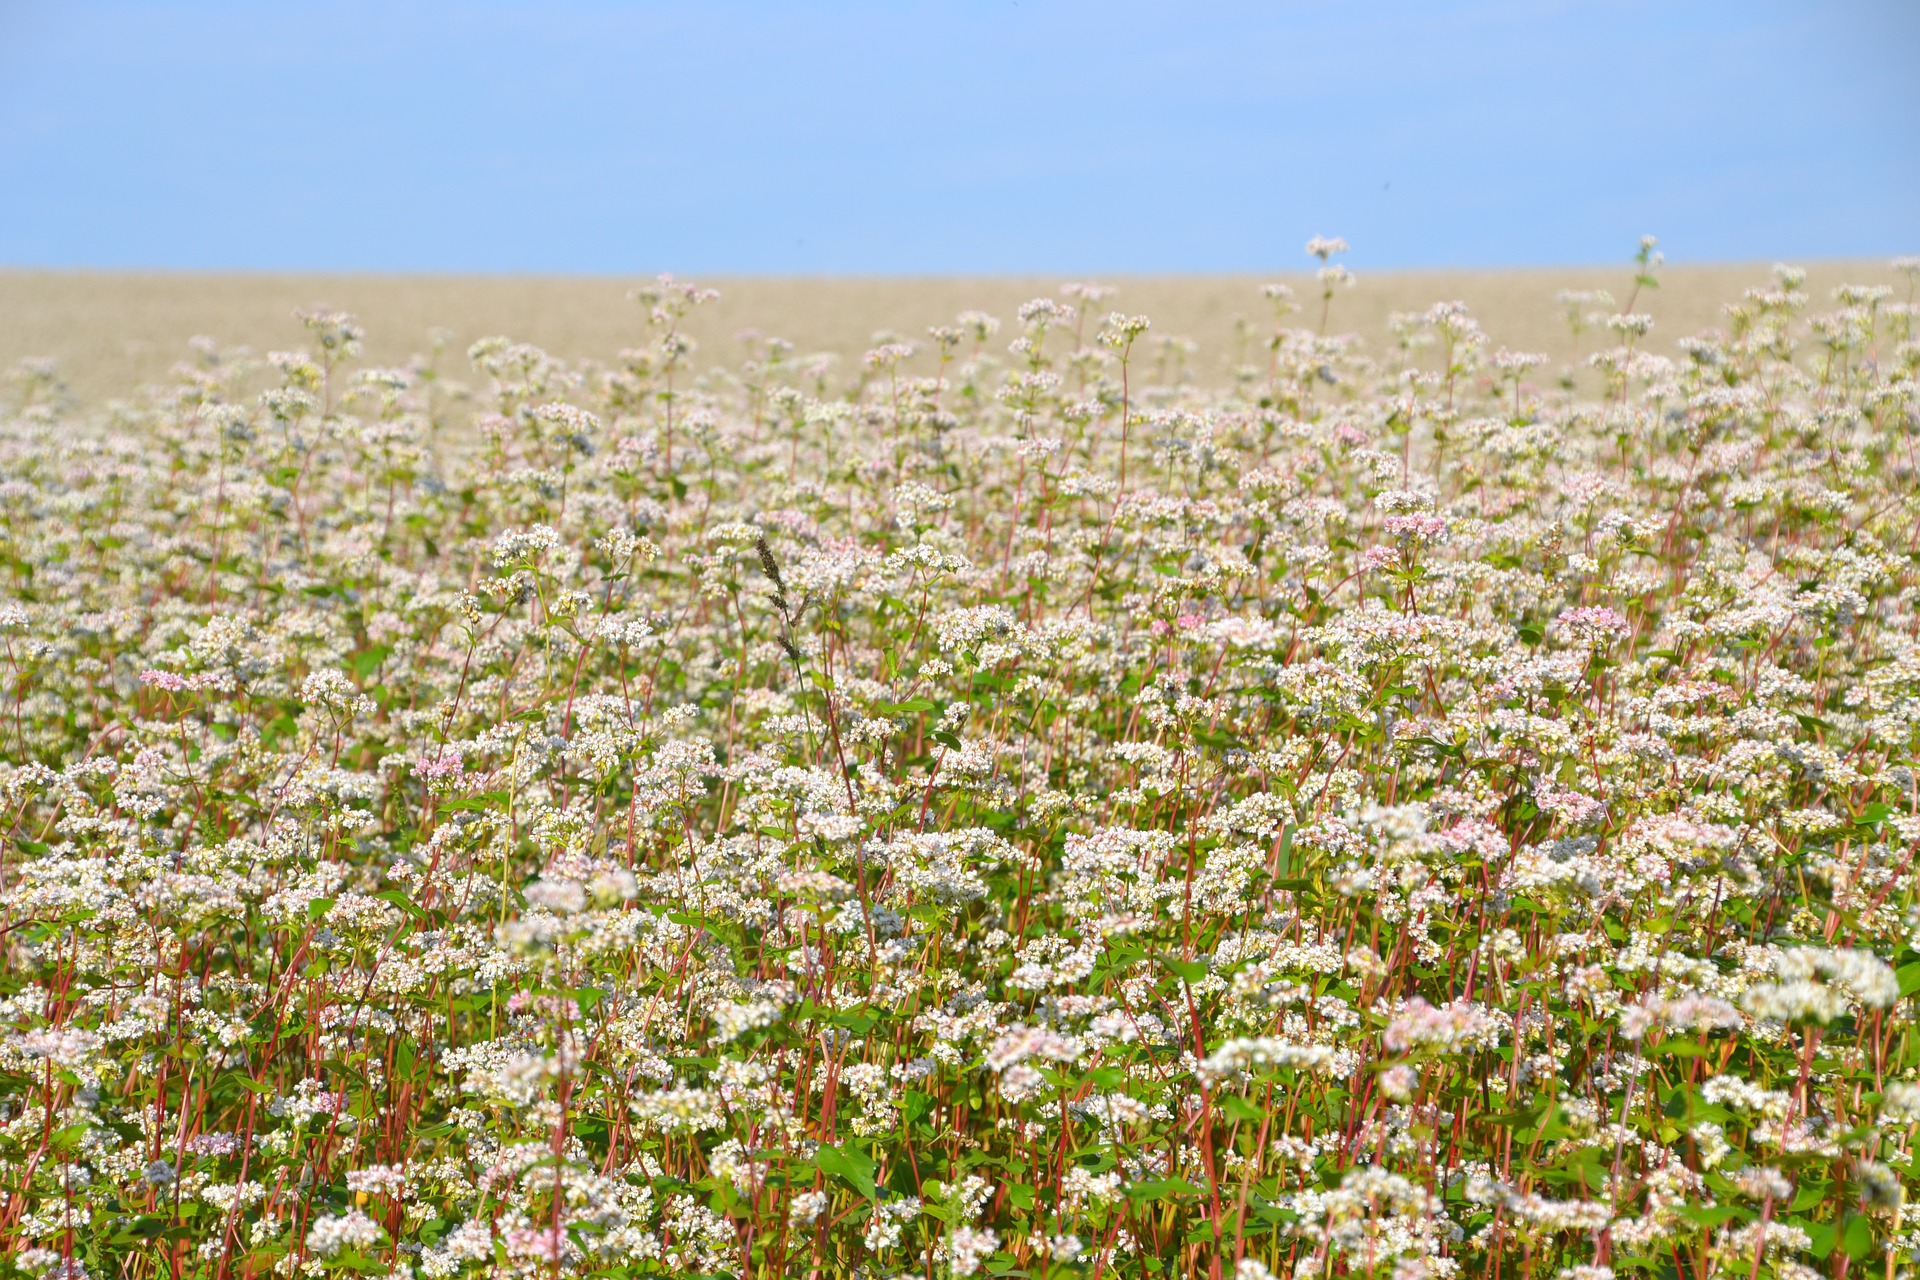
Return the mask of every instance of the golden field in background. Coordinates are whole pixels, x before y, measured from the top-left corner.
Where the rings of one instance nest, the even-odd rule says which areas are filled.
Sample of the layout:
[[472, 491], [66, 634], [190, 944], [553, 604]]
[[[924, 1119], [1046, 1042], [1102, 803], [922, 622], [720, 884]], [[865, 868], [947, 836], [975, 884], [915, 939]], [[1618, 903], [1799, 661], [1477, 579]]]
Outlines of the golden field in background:
[[[166, 375], [196, 334], [259, 352], [302, 345], [295, 308], [322, 306], [354, 312], [367, 328], [367, 360], [392, 364], [431, 347], [434, 330], [444, 330], [454, 369], [469, 342], [493, 334], [530, 342], [568, 360], [606, 360], [641, 337], [643, 312], [627, 295], [641, 277], [519, 277], [55, 271], [0, 269], [0, 367], [27, 357], [53, 357], [68, 387], [84, 402], [128, 394]], [[1057, 291], [1070, 276], [898, 278], [802, 277], [700, 277], [723, 297], [690, 317], [688, 332], [700, 345], [695, 364], [738, 362], [743, 329], [790, 340], [799, 356], [822, 352], [857, 357], [883, 332], [912, 342], [967, 308], [995, 314], [1010, 327], [1020, 302]], [[1566, 362], [1576, 352], [1559, 291], [1606, 289], [1622, 307], [1633, 292], [1633, 265], [1616, 267], [1368, 273], [1333, 299], [1329, 332], [1358, 334], [1374, 350], [1391, 340], [1389, 317], [1446, 300], [1464, 301], [1494, 342]], [[1152, 318], [1152, 337], [1179, 336], [1198, 344], [1191, 366], [1201, 377], [1219, 377], [1239, 361], [1253, 360], [1273, 321], [1259, 286], [1277, 281], [1292, 286], [1302, 309], [1289, 323], [1311, 325], [1319, 318], [1319, 284], [1304, 273], [1260, 276], [1080, 276], [1118, 289], [1107, 306]], [[1658, 289], [1641, 291], [1633, 309], [1654, 316], [1653, 350], [1720, 323], [1723, 305], [1770, 277], [1767, 264], [1663, 266]], [[1884, 262], [1805, 263], [1808, 291], [1819, 304], [1840, 283], [1889, 284], [1904, 298], [1907, 284]], [[1601, 345], [1590, 332], [1585, 350]]]

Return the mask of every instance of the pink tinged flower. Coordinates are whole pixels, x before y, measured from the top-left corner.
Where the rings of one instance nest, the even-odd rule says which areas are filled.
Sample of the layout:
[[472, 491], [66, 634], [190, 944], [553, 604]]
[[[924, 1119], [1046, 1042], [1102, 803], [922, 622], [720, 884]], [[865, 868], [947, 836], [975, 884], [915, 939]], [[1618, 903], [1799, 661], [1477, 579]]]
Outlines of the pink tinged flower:
[[1447, 532], [1447, 520], [1443, 517], [1431, 514], [1389, 515], [1384, 521], [1384, 530], [1388, 536], [1403, 542], [1423, 545], [1440, 540]]
[[1081, 1047], [1077, 1041], [1048, 1028], [1015, 1026], [999, 1036], [986, 1057], [986, 1067], [999, 1073], [1028, 1058], [1038, 1058], [1055, 1061], [1072, 1061], [1080, 1055]]
[[560, 1234], [550, 1228], [515, 1228], [506, 1232], [505, 1245], [510, 1257], [530, 1262], [551, 1264], [560, 1261], [562, 1253]]
[[464, 775], [464, 762], [457, 753], [446, 752], [423, 760], [417, 768], [423, 777], [436, 780], [452, 778], [459, 779]]
[[1417, 997], [1387, 1026], [1382, 1041], [1389, 1052], [1400, 1053], [1424, 1049], [1451, 1052], [1470, 1047], [1486, 1047], [1497, 1041], [1500, 1026], [1486, 1011], [1464, 1000], [1458, 1000], [1437, 1007]]
[[1380, 546], [1366, 548], [1362, 562], [1364, 570], [1371, 571], [1395, 567], [1399, 562], [1399, 552], [1394, 547]]
[[1588, 645], [1601, 645], [1630, 634], [1632, 628], [1628, 619], [1616, 609], [1603, 606], [1582, 606], [1563, 613], [1557, 621], [1579, 642]]
[[1541, 789], [1535, 796], [1536, 806], [1541, 810], [1563, 818], [1570, 826], [1584, 826], [1602, 819], [1606, 812], [1605, 803], [1577, 791], [1549, 788]]
[[1456, 854], [1472, 851], [1486, 858], [1498, 857], [1508, 851], [1508, 840], [1495, 826], [1481, 818], [1468, 817], [1460, 820], [1442, 832], [1439, 837], [1443, 847]]
[[180, 691], [187, 688], [187, 680], [178, 673], [155, 669], [149, 669], [142, 672], [139, 678], [142, 684], [151, 687], [157, 687], [170, 691]]

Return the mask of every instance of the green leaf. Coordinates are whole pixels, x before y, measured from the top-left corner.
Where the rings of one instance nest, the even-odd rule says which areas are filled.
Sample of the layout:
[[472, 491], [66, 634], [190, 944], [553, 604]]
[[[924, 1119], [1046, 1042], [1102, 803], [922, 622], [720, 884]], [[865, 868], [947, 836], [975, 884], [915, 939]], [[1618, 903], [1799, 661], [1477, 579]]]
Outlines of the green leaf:
[[91, 1124], [85, 1122], [63, 1127], [52, 1134], [50, 1144], [55, 1150], [66, 1151], [76, 1149], [92, 1128]]
[[1191, 985], [1204, 979], [1208, 972], [1208, 965], [1204, 960], [1184, 961], [1168, 957], [1161, 957], [1162, 964], [1170, 971]]
[[371, 896], [401, 908], [404, 913], [416, 919], [425, 919], [428, 913], [399, 889], [393, 889], [380, 892]]
[[1488, 1113], [1481, 1118], [1488, 1123], [1504, 1126], [1524, 1127], [1534, 1125], [1545, 1111], [1544, 1104], [1504, 1112]]
[[879, 707], [881, 713], [888, 716], [912, 714], [937, 710], [937, 704], [927, 698], [915, 696], [899, 703], [883, 704]]
[[822, 1172], [846, 1181], [870, 1200], [877, 1198], [877, 1187], [875, 1179], [876, 1161], [860, 1152], [823, 1144], [814, 1153], [814, 1163]]
[[359, 679], [364, 680], [377, 670], [390, 654], [390, 646], [376, 645], [353, 656], [350, 660], [350, 664], [355, 674]]
[[441, 803], [436, 806], [441, 811], [481, 811], [506, 804], [509, 799], [507, 792], [501, 791], [469, 796]]
[[1810, 1181], [1801, 1186], [1790, 1206], [1791, 1212], [1801, 1212], [1819, 1205], [1825, 1198], [1830, 1190], [1830, 1183], [1823, 1181]]
[[1127, 1196], [1134, 1201], [1155, 1201], [1171, 1199], [1187, 1195], [1197, 1196], [1203, 1193], [1200, 1188], [1180, 1178], [1170, 1178], [1134, 1183], [1127, 1186]]
[[360, 1274], [381, 1274], [391, 1270], [390, 1265], [354, 1250], [348, 1249], [337, 1254], [326, 1264], [329, 1270], [354, 1272]]
[[1865, 1258], [1872, 1249], [1874, 1241], [1870, 1220], [1865, 1215], [1853, 1215], [1848, 1219], [1842, 1235], [1842, 1246], [1850, 1258], [1856, 1261]]
[[154, 1215], [141, 1215], [112, 1235], [111, 1244], [125, 1244], [156, 1240], [164, 1237], [169, 1229], [166, 1218]]
[[962, 749], [962, 745], [957, 736], [947, 730], [935, 730], [929, 736], [935, 741], [951, 750], [957, 751]]
[[1220, 1099], [1221, 1108], [1230, 1119], [1257, 1126], [1266, 1118], [1267, 1113], [1265, 1109], [1247, 1099], [1235, 1094], [1230, 1094]]
[[1702, 1226], [1715, 1227], [1741, 1215], [1739, 1210], [1726, 1206], [1717, 1206], [1711, 1207], [1681, 1204], [1674, 1206], [1676, 1212], [1682, 1217]]
[[865, 1035], [878, 1021], [878, 1014], [869, 1009], [847, 1010], [836, 1009], [829, 1014], [828, 1021], [834, 1025], [849, 1028], [857, 1034]]

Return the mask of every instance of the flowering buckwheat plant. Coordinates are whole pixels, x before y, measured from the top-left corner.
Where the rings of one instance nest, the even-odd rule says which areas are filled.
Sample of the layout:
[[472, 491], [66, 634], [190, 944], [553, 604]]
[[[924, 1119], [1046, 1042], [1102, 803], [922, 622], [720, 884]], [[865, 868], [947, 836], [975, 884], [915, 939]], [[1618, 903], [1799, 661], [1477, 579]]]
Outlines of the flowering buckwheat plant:
[[1593, 353], [1572, 369], [1493, 347], [1457, 303], [1398, 318], [1386, 353], [1325, 332], [1351, 275], [1330, 265], [1305, 328], [1279, 289], [1268, 348], [1225, 387], [1196, 385], [1171, 344], [1093, 285], [877, 347], [844, 373], [758, 335], [735, 366], [699, 362], [681, 322], [712, 294], [669, 279], [637, 291], [639, 340], [606, 364], [573, 364], [503, 338], [475, 344], [466, 386], [433, 361], [364, 369], [352, 316], [307, 312], [310, 347], [261, 359], [204, 345], [167, 389], [92, 412], [68, 406], [43, 364], [16, 379], [0, 436], [0, 800], [0, 1253], [31, 1278], [885, 1276], [1686, 1278], [1911, 1275], [1920, 1217], [1906, 1206], [1920, 1121], [1920, 901], [1920, 355], [1911, 296], [1843, 288], [1824, 311], [1787, 269], [1665, 357], [1632, 303], [1659, 263], [1648, 242], [1625, 309], [1596, 292], [1566, 304]]

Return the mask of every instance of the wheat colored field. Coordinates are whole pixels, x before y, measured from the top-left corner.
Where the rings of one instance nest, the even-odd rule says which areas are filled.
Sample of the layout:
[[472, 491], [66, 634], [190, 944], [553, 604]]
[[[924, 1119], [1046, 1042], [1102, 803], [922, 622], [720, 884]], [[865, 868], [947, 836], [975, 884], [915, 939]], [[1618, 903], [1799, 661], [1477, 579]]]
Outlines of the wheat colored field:
[[[166, 375], [196, 334], [263, 352], [301, 345], [295, 309], [321, 306], [353, 312], [366, 328], [369, 361], [395, 363], [432, 347], [437, 329], [454, 359], [475, 339], [496, 334], [530, 342], [565, 360], [608, 359], [640, 337], [645, 313], [627, 297], [639, 277], [502, 277], [0, 271], [0, 368], [28, 357], [53, 357], [68, 388], [83, 401], [127, 394]], [[746, 329], [792, 341], [801, 355], [824, 352], [856, 357], [884, 334], [915, 340], [964, 309], [981, 309], [1010, 322], [1019, 303], [1043, 294], [1055, 295], [1068, 277], [955, 278], [710, 278], [722, 299], [689, 318], [699, 365], [732, 364], [742, 355], [737, 336]], [[1333, 299], [1328, 331], [1355, 333], [1376, 349], [1390, 340], [1389, 317], [1445, 300], [1464, 301], [1493, 341], [1565, 361], [1575, 353], [1560, 291], [1605, 289], [1623, 305], [1634, 291], [1631, 263], [1614, 267], [1365, 274]], [[1316, 318], [1319, 285], [1306, 275], [1086, 277], [1119, 288], [1112, 304], [1153, 319], [1153, 337], [1184, 337], [1198, 345], [1191, 361], [1197, 373], [1214, 377], [1246, 359], [1272, 326], [1260, 285], [1278, 281], [1292, 286], [1308, 320]], [[1656, 318], [1650, 346], [1659, 349], [1721, 322], [1721, 306], [1768, 277], [1768, 264], [1665, 266], [1657, 290], [1641, 292], [1633, 307]], [[1838, 283], [1903, 285], [1884, 262], [1806, 263], [1808, 292], [1822, 302]], [[1260, 337], [1242, 336], [1242, 320]]]

